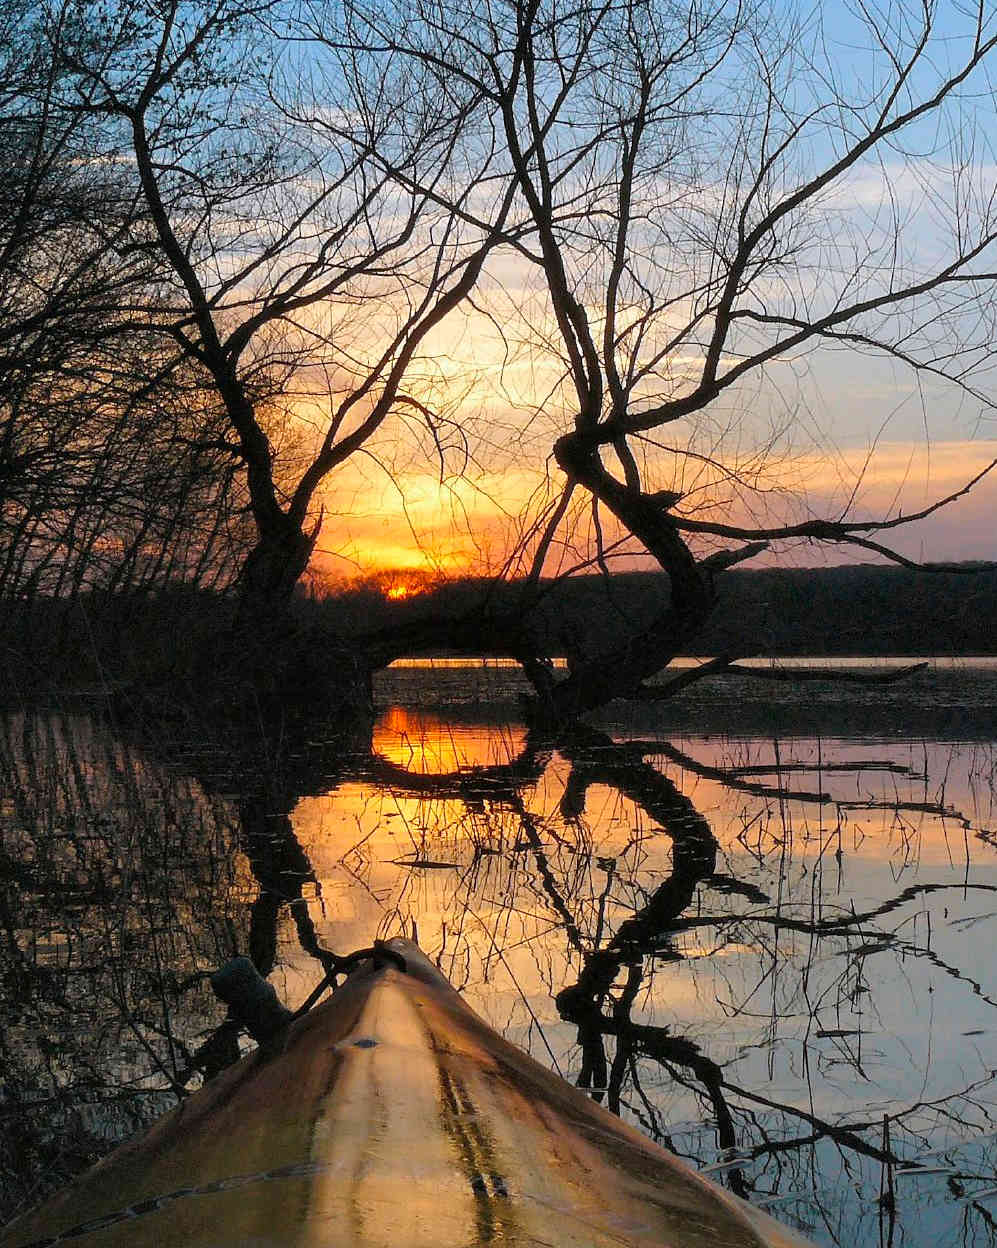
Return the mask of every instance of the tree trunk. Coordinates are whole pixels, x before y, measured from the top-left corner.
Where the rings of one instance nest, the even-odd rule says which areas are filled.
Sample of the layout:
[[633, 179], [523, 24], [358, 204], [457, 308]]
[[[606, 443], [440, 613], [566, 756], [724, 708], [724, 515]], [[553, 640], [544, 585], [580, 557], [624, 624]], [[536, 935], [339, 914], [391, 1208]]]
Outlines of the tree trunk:
[[308, 563], [317, 535], [305, 533], [289, 519], [272, 532], [262, 533], [247, 558], [240, 578], [239, 619], [250, 628], [255, 623], [266, 626], [284, 616], [293, 598], [294, 590]]
[[536, 712], [542, 722], [558, 724], [633, 692], [644, 680], [662, 670], [703, 627], [716, 601], [711, 576], [697, 562], [668, 513], [667, 502], [617, 481], [603, 466], [597, 450], [577, 434], [563, 437], [555, 444], [555, 459], [568, 476], [587, 488], [600, 503], [606, 506], [658, 561], [670, 577], [670, 604], [643, 633], [629, 639], [615, 650], [577, 664], [567, 678], [541, 691]]
[[287, 518], [278, 530], [262, 534], [246, 560], [240, 580], [233, 634], [230, 640], [230, 657], [243, 682], [252, 687], [259, 709], [268, 715], [339, 718], [369, 715], [373, 709], [370, 665], [365, 656], [292, 610], [294, 590], [307, 565], [318, 534], [318, 525], [309, 535]]

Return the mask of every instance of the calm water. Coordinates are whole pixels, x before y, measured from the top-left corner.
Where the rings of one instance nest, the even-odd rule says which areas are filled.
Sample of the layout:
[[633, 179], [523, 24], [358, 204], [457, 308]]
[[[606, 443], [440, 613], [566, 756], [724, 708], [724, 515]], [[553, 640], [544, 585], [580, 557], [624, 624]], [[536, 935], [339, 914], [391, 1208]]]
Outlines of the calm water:
[[741, 676], [698, 686], [670, 703], [608, 713], [568, 741], [531, 743], [517, 714], [518, 673], [505, 665], [406, 664], [382, 675], [372, 749], [349, 756], [316, 740], [287, 770], [251, 786], [223, 753], [158, 751], [87, 714], [10, 714], [2, 723], [0, 962], [6, 1019], [0, 1042], [4, 1215], [37, 1198], [216, 1070], [238, 1050], [202, 977], [235, 952], [249, 952], [292, 1007], [320, 980], [315, 945], [344, 953], [396, 932], [412, 933], [490, 1024], [716, 1178], [826, 1244], [978, 1245], [997, 1238], [997, 662], [938, 663], [901, 685], [777, 684]]

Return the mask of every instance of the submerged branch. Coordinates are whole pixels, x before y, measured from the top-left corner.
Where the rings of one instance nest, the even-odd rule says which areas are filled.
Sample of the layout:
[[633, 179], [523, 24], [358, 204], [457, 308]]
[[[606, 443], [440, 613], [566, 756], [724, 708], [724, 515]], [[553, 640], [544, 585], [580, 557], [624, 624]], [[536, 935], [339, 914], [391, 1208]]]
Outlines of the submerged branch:
[[852, 669], [818, 668], [804, 668], [750, 667], [735, 663], [726, 664], [726, 670], [733, 674], [758, 679], [788, 682], [821, 680], [868, 684], [886, 684], [900, 681], [928, 668], [929, 663], [925, 661], [898, 668], [865, 672]]

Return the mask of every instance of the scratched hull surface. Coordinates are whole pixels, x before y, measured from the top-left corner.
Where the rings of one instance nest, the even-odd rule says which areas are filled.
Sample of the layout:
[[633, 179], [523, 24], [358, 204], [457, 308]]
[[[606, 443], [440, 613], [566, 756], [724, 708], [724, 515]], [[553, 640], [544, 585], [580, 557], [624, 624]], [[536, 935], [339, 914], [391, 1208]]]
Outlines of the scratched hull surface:
[[253, 1054], [159, 1121], [146, 1136], [121, 1148], [72, 1188], [0, 1233], [0, 1248], [33, 1248], [64, 1242], [82, 1248], [153, 1245], [164, 1248], [447, 1248], [500, 1243], [503, 1247], [606, 1248], [630, 1245], [663, 1248], [799, 1248], [805, 1241], [705, 1180], [496, 1035], [469, 1008], [412, 944], [395, 941], [409, 969], [364, 967], [331, 1000], [294, 1024], [283, 1053], [268, 1060]]

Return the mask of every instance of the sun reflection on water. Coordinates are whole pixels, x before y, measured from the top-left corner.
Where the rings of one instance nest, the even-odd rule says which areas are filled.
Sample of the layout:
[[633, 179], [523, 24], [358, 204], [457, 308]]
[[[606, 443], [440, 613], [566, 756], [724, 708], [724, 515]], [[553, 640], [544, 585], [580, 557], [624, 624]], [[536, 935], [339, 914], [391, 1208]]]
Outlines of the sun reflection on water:
[[393, 705], [381, 715], [374, 727], [373, 747], [376, 754], [411, 771], [423, 773], [444, 773], [507, 764], [519, 754], [525, 743], [525, 728], [504, 723], [496, 725], [454, 721], [429, 711]]

